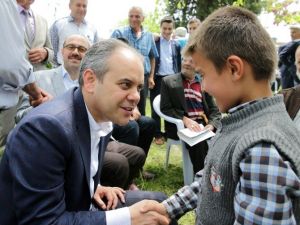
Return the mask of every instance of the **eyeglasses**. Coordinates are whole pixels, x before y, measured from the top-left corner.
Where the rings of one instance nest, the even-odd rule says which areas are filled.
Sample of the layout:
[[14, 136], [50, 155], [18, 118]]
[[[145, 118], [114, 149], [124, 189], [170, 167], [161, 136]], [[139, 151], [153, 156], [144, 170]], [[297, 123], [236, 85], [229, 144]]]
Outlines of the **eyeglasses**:
[[85, 53], [87, 50], [88, 49], [82, 46], [78, 46], [71, 44], [64, 46], [64, 48], [69, 49], [67, 50], [74, 51], [76, 49], [77, 49], [79, 53]]

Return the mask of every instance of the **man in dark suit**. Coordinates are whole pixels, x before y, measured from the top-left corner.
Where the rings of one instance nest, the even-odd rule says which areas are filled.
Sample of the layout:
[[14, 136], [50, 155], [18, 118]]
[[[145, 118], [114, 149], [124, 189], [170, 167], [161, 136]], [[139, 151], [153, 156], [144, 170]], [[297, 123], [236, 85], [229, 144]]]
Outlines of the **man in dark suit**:
[[159, 56], [155, 61], [154, 83], [155, 83], [154, 87], [150, 91], [151, 115], [156, 122], [155, 143], [159, 145], [165, 144], [164, 143], [163, 135], [161, 131], [161, 120], [153, 108], [153, 101], [156, 96], [160, 94], [161, 84], [163, 77], [174, 74], [180, 72], [181, 66], [181, 62], [180, 45], [176, 41], [172, 39], [172, 35], [174, 28], [175, 23], [172, 17], [167, 16], [161, 19], [160, 24], [161, 36], [156, 39], [155, 43]]
[[99, 225], [132, 224], [168, 224], [168, 219], [156, 212], [143, 213], [139, 210], [149, 201], [142, 201], [131, 206], [109, 211], [102, 211], [116, 208], [117, 204], [130, 205], [142, 198], [161, 200], [163, 194], [134, 191], [125, 193], [121, 188], [102, 186], [99, 182], [103, 160], [103, 156], [112, 130], [112, 122], [122, 125], [128, 123], [132, 111], [136, 106], [140, 98], [139, 93], [144, 81], [142, 58], [134, 49], [119, 41], [110, 39], [98, 42], [89, 49], [82, 61], [79, 80], [80, 87], [71, 89], [63, 95], [34, 109], [25, 116], [10, 135], [0, 167], [0, 225], [29, 224], [83, 224]]
[[[78, 88], [78, 81], [81, 61], [90, 46], [89, 40], [84, 36], [75, 34], [67, 37], [63, 44], [62, 53], [63, 65], [53, 69], [34, 72], [35, 78], [37, 83], [41, 88], [49, 93], [54, 97], [61, 95], [71, 88], [77, 86]], [[101, 176], [101, 184], [109, 186], [117, 186], [126, 189], [136, 190], [137, 186], [132, 182], [135, 177], [137, 177], [145, 162], [146, 156], [143, 150], [138, 147], [112, 140], [108, 144], [105, 154]], [[17, 123], [34, 107], [30, 106], [28, 95], [23, 95], [20, 107], [18, 109], [15, 119]]]
[[[191, 56], [184, 56], [182, 61], [181, 72], [177, 74], [166, 77], [162, 80], [161, 89], [161, 111], [166, 115], [183, 120], [184, 126], [195, 131], [200, 131], [201, 129], [199, 123], [210, 129], [215, 130], [217, 126], [217, 121], [222, 117], [212, 97], [207, 93], [201, 91], [201, 82], [199, 74], [196, 73], [194, 64]], [[196, 173], [204, 167], [204, 161], [208, 148], [206, 141], [204, 141], [192, 146], [192, 147], [186, 144], [186, 146], [189, 151], [190, 157], [193, 165], [194, 173]], [[166, 122], [165, 123], [166, 133], [167, 137], [174, 139], [178, 139], [176, 125]]]

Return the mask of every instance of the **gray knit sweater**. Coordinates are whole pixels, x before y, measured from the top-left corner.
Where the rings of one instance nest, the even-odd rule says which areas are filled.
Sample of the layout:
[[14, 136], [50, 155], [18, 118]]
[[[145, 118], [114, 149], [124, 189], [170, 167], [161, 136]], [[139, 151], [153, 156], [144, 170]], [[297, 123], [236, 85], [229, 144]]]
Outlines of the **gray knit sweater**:
[[[267, 142], [275, 145], [282, 157], [290, 162], [298, 177], [300, 173], [300, 136], [287, 113], [284, 105], [282, 96], [275, 96], [257, 102], [237, 111], [221, 120], [221, 126], [216, 135], [209, 143], [209, 151], [206, 159], [206, 163], [201, 188], [201, 201], [198, 202], [198, 211], [197, 224], [210, 225], [232, 225], [235, 219], [233, 201], [236, 187], [240, 177], [239, 163], [244, 158], [244, 154], [246, 150], [261, 142]], [[295, 215], [300, 214], [299, 207], [299, 198], [294, 201], [294, 210], [298, 210]], [[217, 187], [217, 191], [213, 192], [212, 179], [216, 180]]]

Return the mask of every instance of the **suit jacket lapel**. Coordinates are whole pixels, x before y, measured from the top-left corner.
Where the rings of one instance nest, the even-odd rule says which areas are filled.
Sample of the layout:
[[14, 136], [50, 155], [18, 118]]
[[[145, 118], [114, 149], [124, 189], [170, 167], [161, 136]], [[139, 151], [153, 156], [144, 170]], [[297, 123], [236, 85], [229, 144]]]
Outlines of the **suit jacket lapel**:
[[74, 92], [74, 106], [75, 120], [77, 132], [78, 144], [78, 149], [80, 152], [83, 161], [87, 184], [90, 186], [90, 174], [91, 154], [91, 150], [90, 131], [88, 117], [85, 105], [81, 91], [78, 87]]
[[173, 95], [174, 95], [176, 99], [180, 99], [179, 100], [178, 102], [179, 106], [183, 107], [184, 110], [187, 111], [187, 108], [185, 99], [184, 95], [183, 84], [182, 76], [179, 72], [176, 77], [175, 75], [172, 84]]

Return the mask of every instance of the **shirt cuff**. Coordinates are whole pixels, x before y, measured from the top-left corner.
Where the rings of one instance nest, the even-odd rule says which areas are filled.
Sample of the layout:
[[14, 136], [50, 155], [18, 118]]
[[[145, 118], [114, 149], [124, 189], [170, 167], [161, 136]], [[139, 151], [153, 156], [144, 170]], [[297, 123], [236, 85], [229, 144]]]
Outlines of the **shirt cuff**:
[[128, 207], [123, 207], [125, 208], [115, 209], [117, 210], [106, 211], [106, 224], [109, 225], [121, 225], [119, 224], [126, 225], [131, 225], [131, 221], [130, 212]]

